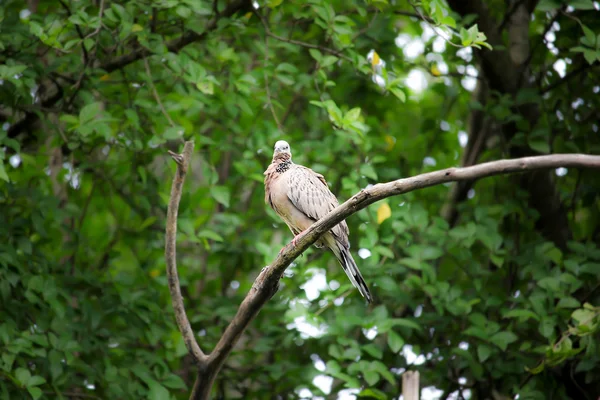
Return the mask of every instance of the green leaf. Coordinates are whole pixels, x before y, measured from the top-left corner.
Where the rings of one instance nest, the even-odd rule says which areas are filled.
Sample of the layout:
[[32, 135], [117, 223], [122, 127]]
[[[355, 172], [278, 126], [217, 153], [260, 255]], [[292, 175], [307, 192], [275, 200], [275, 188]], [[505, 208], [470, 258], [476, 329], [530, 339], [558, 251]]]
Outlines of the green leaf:
[[321, 52], [319, 50], [311, 48], [309, 51], [310, 55], [318, 62], [320, 62], [321, 61], [323, 57]]
[[422, 327], [417, 323], [411, 320], [404, 318], [394, 318], [388, 321], [391, 321], [392, 326], [400, 326], [415, 330], [422, 331]]
[[440, 21], [441, 23], [450, 27], [454, 29], [456, 28], [456, 23], [455, 19], [448, 15], [443, 17], [442, 17]]
[[383, 351], [382, 350], [379, 346], [372, 343], [368, 343], [370, 344], [364, 345], [362, 346], [362, 350], [370, 355], [375, 358], [380, 359], [381, 359], [383, 355]]
[[583, 51], [584, 57], [589, 64], [593, 64], [596, 60], [600, 58], [600, 51], [594, 50], [590, 50], [586, 49]]
[[160, 400], [169, 399], [170, 397], [168, 390], [157, 382], [155, 381], [150, 381], [149, 384], [148, 382], [150, 390], [148, 396], [149, 400]]
[[373, 165], [369, 164], [362, 164], [360, 167], [360, 173], [366, 177], [372, 179], [372, 180], [376, 180], [378, 179], [377, 174]]
[[56, 379], [63, 374], [63, 366], [62, 361], [63, 357], [61, 353], [55, 349], [51, 349], [48, 354], [48, 358], [50, 362], [50, 371], [53, 382]]
[[351, 122], [356, 120], [360, 117], [361, 109], [357, 107], [352, 109], [345, 114], [344, 119], [346, 121]]
[[593, 311], [588, 309], [579, 309], [574, 311], [573, 312], [571, 316], [577, 323], [578, 324], [589, 324], [597, 314]]
[[370, 368], [376, 371], [385, 379], [391, 384], [394, 385], [396, 384], [396, 381], [394, 377], [385, 364], [380, 361], [372, 361], [370, 364]]
[[527, 139], [529, 147], [534, 150], [540, 153], [545, 154], [550, 153], [550, 145], [548, 139], [549, 135], [549, 131], [546, 129], [540, 129], [533, 132], [529, 135]]
[[230, 191], [228, 187], [222, 186], [214, 186], [210, 188], [210, 193], [213, 198], [218, 202], [224, 206], [229, 208], [230, 202]]
[[540, 319], [539, 316], [532, 311], [531, 310], [521, 309], [514, 309], [503, 313], [503, 317], [506, 318], [519, 318], [523, 321], [525, 321], [531, 318], [537, 321], [541, 320]]
[[3, 352], [1, 358], [3, 362], [2, 369], [7, 372], [9, 372], [12, 370], [12, 366], [16, 357], [16, 355], [11, 353], [5, 352]]
[[491, 336], [490, 341], [504, 351], [506, 351], [508, 345], [516, 341], [517, 341], [518, 337], [512, 332], [508, 331], [503, 331], [495, 334]]
[[401, 350], [405, 343], [401, 336], [396, 333], [392, 330], [390, 330], [387, 334], [387, 339], [388, 345], [391, 350], [393, 353], [397, 353]]
[[441, 248], [432, 246], [427, 246], [422, 248], [420, 253], [418, 255], [421, 260], [435, 260], [442, 256], [444, 252]]
[[492, 349], [488, 346], [484, 344], [481, 344], [477, 346], [477, 350], [478, 358], [481, 363], [484, 363], [489, 357], [491, 355]]
[[363, 390], [358, 394], [360, 398], [364, 397], [373, 398], [380, 400], [388, 400], [388, 396], [383, 392], [377, 389], [372, 388], [368, 388]]
[[3, 181], [9, 182], [9, 178], [6, 172], [3, 160], [0, 160], [0, 179], [5, 180]]
[[402, 90], [398, 88], [391, 88], [390, 91], [393, 95], [397, 97], [401, 102], [406, 102], [406, 95], [403, 90]]
[[538, 328], [539, 332], [545, 337], [549, 339], [553, 337], [555, 329], [555, 323], [553, 319], [548, 317], [544, 317], [541, 321]]
[[188, 7], [181, 5], [180, 5], [176, 7], [176, 11], [177, 15], [178, 15], [184, 19], [186, 19], [190, 17], [191, 13], [190, 7], [189, 9]]
[[465, 28], [461, 28], [459, 32], [459, 33], [461, 40], [461, 44], [466, 47], [467, 46], [471, 45], [472, 41], [470, 33]]
[[379, 372], [369, 369], [363, 371], [363, 376], [368, 385], [372, 386], [376, 384], [380, 379]]
[[178, 126], [173, 126], [175, 127], [169, 127], [165, 130], [163, 134], [163, 138], [167, 140], [173, 140], [180, 139], [184, 133], [183, 129], [182, 128]]
[[541, 373], [544, 369], [545, 368], [545, 364], [546, 363], [542, 362], [540, 364], [533, 368], [524, 367], [526, 368], [524, 369], [534, 375]]
[[267, 0], [267, 6], [271, 8], [275, 8], [283, 3], [283, 0]]
[[102, 104], [98, 102], [94, 102], [83, 107], [79, 114], [79, 125], [85, 125], [89, 123], [99, 116], [100, 112], [101, 112]]
[[211, 81], [206, 80], [195, 83], [197, 87], [202, 93], [210, 95], [214, 94], [214, 83]]
[[223, 237], [217, 233], [211, 230], [205, 229], [198, 232], [197, 237], [210, 239], [215, 241], [222, 242], [224, 241]]
[[576, 299], [572, 297], [568, 296], [570, 297], [562, 297], [559, 301], [557, 305], [557, 308], [577, 308], [581, 306], [580, 302]]
[[536, 8], [536, 10], [542, 11], [543, 12], [549, 12], [559, 8], [563, 5], [562, 4], [560, 0], [540, 0]]
[[583, 43], [586, 45], [595, 48], [596, 46], [596, 34], [589, 28], [583, 24], [581, 24], [581, 26], [584, 32], [585, 36], [586, 43]]
[[404, 258], [400, 260], [400, 263], [412, 269], [419, 270], [423, 269], [422, 262], [422, 261], [412, 258]]
[[576, 9], [583, 10], [594, 10], [595, 8], [592, 0], [569, 0], [568, 5]]
[[325, 68], [336, 63], [339, 59], [340, 58], [331, 55], [327, 55], [323, 57], [320, 62], [320, 66], [323, 68]]
[[560, 289], [560, 279], [559, 279], [555, 277], [545, 277], [541, 279], [536, 283], [540, 286], [540, 287], [554, 293], [558, 292]]
[[43, 377], [36, 375], [37, 376], [33, 376], [28, 380], [27, 384], [28, 388], [30, 386], [37, 386], [46, 383], [46, 381]]
[[35, 387], [31, 386], [33, 387], [27, 387], [27, 390], [32, 397], [33, 400], [37, 400], [38, 399], [42, 396], [43, 393], [41, 389], [37, 387]]
[[26, 386], [31, 376], [30, 371], [24, 368], [18, 368], [15, 372], [15, 376], [17, 380], [22, 384], [20, 385]]

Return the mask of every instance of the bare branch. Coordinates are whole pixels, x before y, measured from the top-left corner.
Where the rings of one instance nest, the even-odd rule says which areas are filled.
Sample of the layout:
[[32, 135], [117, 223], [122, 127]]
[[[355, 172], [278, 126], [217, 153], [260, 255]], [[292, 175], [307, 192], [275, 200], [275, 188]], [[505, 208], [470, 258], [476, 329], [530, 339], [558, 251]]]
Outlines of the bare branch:
[[400, 10], [393, 10], [393, 13], [397, 15], [404, 16], [412, 18], [415, 18], [419, 20], [423, 20], [430, 23], [434, 23], [436, 22], [432, 19], [419, 13], [413, 13], [408, 11]]
[[207, 399], [214, 381], [226, 359], [245, 330], [264, 305], [276, 292], [281, 278], [287, 267], [323, 234], [348, 217], [369, 205], [385, 198], [452, 181], [471, 181], [490, 176], [562, 167], [594, 168], [600, 170], [600, 156], [577, 154], [560, 154], [495, 161], [462, 168], [451, 168], [375, 185], [361, 191], [316, 222], [299, 237], [295, 246], [290, 242], [280, 252], [272, 264], [261, 271], [249, 292], [241, 304], [235, 316], [225, 330], [214, 350], [207, 356], [200, 350], [194, 338], [183, 307], [183, 301], [179, 287], [175, 261], [175, 243], [177, 210], [184, 178], [191, 155], [193, 142], [186, 142], [182, 156], [171, 153], [178, 165], [177, 174], [174, 179], [167, 219], [167, 246], [166, 250], [169, 284], [178, 325], [183, 335], [189, 351], [199, 362], [200, 369], [192, 394], [191, 399]]
[[98, 16], [98, 27], [84, 38], [83, 39], [91, 38], [99, 33], [103, 25], [102, 24], [103, 15], [104, 11], [104, 0], [100, 0]]
[[600, 64], [594, 63], [596, 64], [590, 64], [586, 62], [576, 69], [573, 70], [560, 79], [552, 83], [545, 87], [540, 90], [540, 94], [544, 94], [555, 89], [583, 72], [587, 71], [589, 69], [597, 67]]
[[269, 81], [268, 74], [266, 69], [269, 64], [269, 44], [268, 40], [269, 36], [267, 34], [265, 37], [265, 56], [263, 66], [263, 74], [265, 82], [265, 86], [267, 98], [267, 102], [273, 117], [276, 123], [279, 130], [283, 133], [283, 127], [275, 111], [273, 104], [269, 85]]
[[198, 364], [205, 365], [207, 357], [200, 348], [196, 341], [189, 321], [186, 314], [177, 271], [176, 260], [176, 244], [177, 222], [178, 209], [182, 193], [182, 189], [194, 146], [193, 142], [189, 141], [185, 143], [183, 153], [179, 155], [175, 154], [171, 154], [177, 164], [177, 170], [173, 181], [167, 214], [165, 252], [167, 268], [168, 282], [177, 324], [182, 335], [186, 346], [189, 352], [194, 358]]
[[280, 36], [272, 33], [266, 22], [264, 18], [258, 11], [254, 10], [254, 12], [261, 21], [265, 30], [265, 34], [279, 41], [292, 44], [298, 45], [302, 47], [320, 50], [322, 52], [331, 54], [339, 58], [343, 59], [352, 63], [352, 59], [341, 52], [330, 48], [314, 44], [286, 38]]

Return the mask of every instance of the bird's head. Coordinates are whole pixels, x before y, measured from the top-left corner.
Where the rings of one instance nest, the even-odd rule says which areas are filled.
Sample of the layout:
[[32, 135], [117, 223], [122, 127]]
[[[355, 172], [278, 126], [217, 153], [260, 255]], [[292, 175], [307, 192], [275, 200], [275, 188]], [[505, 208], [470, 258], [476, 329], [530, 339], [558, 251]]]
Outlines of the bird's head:
[[282, 140], [278, 140], [275, 144], [274, 148], [273, 159], [280, 159], [287, 160], [291, 159], [291, 151], [290, 146], [287, 141]]

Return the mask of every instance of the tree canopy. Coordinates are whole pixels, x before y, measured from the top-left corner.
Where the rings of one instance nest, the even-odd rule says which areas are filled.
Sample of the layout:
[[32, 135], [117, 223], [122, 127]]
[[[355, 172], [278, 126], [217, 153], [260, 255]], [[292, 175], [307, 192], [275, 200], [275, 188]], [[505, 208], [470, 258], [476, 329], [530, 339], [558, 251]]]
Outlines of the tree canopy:
[[[179, 277], [186, 308], [197, 342], [210, 353], [257, 277], [293, 237], [286, 226], [264, 202], [263, 172], [271, 161], [273, 144], [281, 138], [291, 143], [294, 161], [323, 174], [341, 202], [371, 185], [441, 169], [517, 157], [559, 153], [600, 154], [600, 3], [589, 0], [424, 0], [420, 2], [377, 0], [249, 1], [245, 0], [73, 1], [4, 0], [0, 11], [0, 391], [2, 399], [117, 398], [188, 399], [197, 371], [176, 324], [166, 275], [165, 224], [174, 166], [166, 150], [180, 151], [185, 140], [194, 140], [195, 148], [179, 208], [177, 241]], [[288, 268], [278, 291], [244, 332], [216, 379], [212, 396], [221, 399], [367, 398], [390, 399], [400, 396], [403, 371], [419, 370], [423, 399], [597, 399], [600, 395], [600, 176], [596, 170], [561, 168], [445, 184], [386, 199], [348, 217], [353, 254], [375, 297], [374, 305], [365, 304], [331, 254], [311, 247]]]

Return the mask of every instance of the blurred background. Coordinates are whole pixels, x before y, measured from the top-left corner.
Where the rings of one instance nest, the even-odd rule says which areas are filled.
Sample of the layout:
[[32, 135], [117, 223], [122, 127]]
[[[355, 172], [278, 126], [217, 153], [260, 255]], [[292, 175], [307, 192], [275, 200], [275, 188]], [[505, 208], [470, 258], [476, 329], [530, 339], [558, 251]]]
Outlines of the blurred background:
[[[263, 172], [270, 162], [276, 139], [291, 142], [294, 160], [324, 175], [341, 202], [368, 185], [449, 167], [545, 153], [600, 153], [599, 116], [600, 2], [536, 0], [310, 1], [101, 0], [1, 1], [0, 14], [0, 395], [3, 399], [169, 399], [187, 399], [196, 371], [175, 323], [165, 272], [163, 229], [174, 166], [166, 151], [181, 149], [184, 140], [194, 140], [196, 147], [179, 211], [178, 266], [188, 314], [202, 350], [210, 352], [258, 274], [293, 236], [264, 202]], [[348, 218], [353, 254], [376, 300], [368, 307], [330, 253], [311, 248], [288, 269], [279, 290], [246, 331], [218, 377], [212, 394], [215, 399], [375, 398], [398, 399], [403, 371], [419, 370], [423, 399], [597, 399], [600, 395], [600, 350], [597, 343], [600, 320], [599, 175], [595, 170], [562, 169], [436, 186], [379, 202]]]

